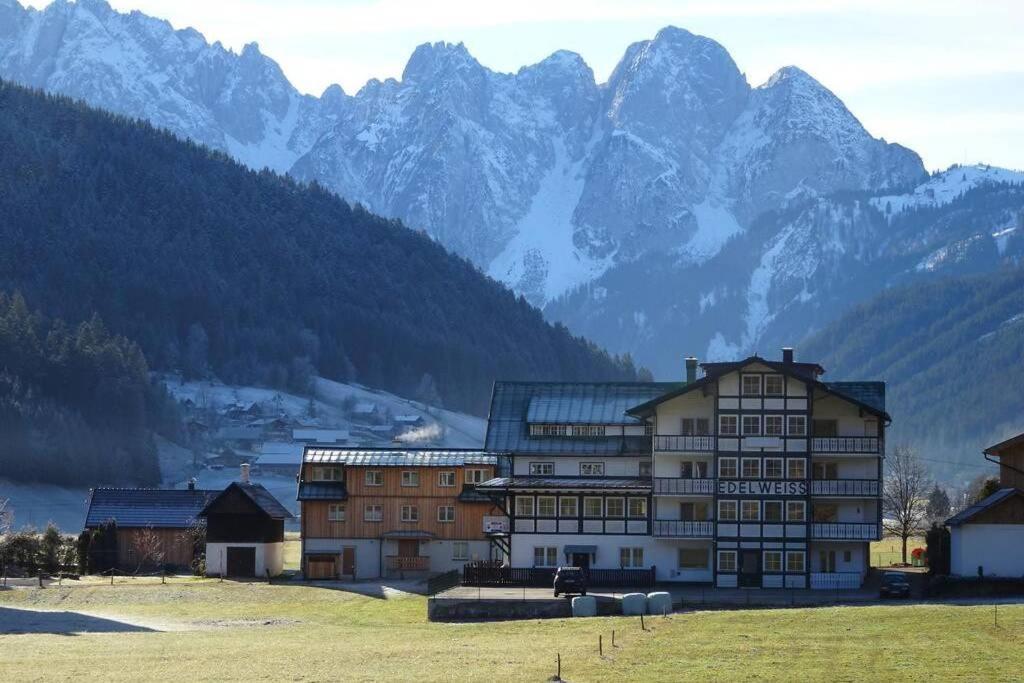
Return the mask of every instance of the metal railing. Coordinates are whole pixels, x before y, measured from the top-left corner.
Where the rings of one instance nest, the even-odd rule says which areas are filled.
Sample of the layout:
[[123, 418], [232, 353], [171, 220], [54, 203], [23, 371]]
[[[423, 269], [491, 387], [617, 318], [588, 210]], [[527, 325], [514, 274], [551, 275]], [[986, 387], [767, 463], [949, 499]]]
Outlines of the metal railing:
[[665, 495], [687, 494], [704, 495], [713, 495], [715, 491], [715, 480], [710, 478], [668, 478], [658, 477], [653, 479], [653, 493]]
[[811, 495], [832, 496], [874, 497], [879, 495], [879, 483], [877, 479], [837, 479], [833, 480], [811, 480]]
[[815, 437], [811, 439], [811, 453], [881, 453], [881, 439], [877, 437]]
[[654, 435], [654, 451], [663, 451], [702, 452], [712, 452], [715, 450], [716, 438], [710, 435], [698, 436], [668, 435]]
[[713, 536], [714, 530], [714, 522], [710, 520], [654, 520], [653, 537], [697, 538], [709, 538]]
[[811, 539], [839, 540], [880, 540], [879, 525], [874, 523], [811, 523]]
[[810, 575], [810, 589], [829, 590], [857, 589], [861, 587], [862, 580], [862, 575], [858, 572], [812, 572]]

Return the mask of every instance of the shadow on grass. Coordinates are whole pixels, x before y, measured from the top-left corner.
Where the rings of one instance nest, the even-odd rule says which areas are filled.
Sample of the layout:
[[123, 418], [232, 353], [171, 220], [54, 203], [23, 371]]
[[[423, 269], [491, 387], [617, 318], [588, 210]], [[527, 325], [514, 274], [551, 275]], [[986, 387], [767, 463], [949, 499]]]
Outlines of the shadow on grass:
[[109, 618], [99, 617], [71, 611], [41, 611], [4, 607], [0, 607], [0, 635], [25, 634], [42, 634], [75, 635], [85, 633], [108, 633], [153, 632], [153, 629]]

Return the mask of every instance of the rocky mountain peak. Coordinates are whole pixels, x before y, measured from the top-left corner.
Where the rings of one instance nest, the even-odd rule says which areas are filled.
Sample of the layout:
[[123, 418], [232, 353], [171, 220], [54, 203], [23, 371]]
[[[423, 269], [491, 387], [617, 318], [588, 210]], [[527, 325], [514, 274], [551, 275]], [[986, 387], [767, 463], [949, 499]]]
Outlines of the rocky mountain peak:
[[463, 43], [434, 42], [422, 44], [415, 49], [403, 71], [402, 82], [422, 82], [458, 74], [464, 74], [470, 72], [480, 72], [484, 68], [470, 54]]

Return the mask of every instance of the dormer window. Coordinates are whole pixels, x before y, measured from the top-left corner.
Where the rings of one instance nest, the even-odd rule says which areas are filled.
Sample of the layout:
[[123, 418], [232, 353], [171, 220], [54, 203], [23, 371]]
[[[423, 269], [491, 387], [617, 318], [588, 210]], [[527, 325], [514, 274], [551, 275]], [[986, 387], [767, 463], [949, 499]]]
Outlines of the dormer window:
[[742, 375], [742, 396], [761, 396], [761, 375]]

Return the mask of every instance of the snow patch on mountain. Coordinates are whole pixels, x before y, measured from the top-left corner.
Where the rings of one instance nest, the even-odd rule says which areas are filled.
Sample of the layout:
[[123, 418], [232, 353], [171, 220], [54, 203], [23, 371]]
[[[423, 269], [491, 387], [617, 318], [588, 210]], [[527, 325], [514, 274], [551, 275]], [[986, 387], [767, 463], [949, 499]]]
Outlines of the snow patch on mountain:
[[488, 275], [506, 283], [532, 301], [543, 303], [559, 296], [565, 292], [600, 276], [612, 262], [613, 255], [603, 258], [590, 257], [574, 243], [573, 216], [584, 186], [583, 159], [570, 159], [563, 138], [557, 137], [552, 140], [554, 151], [554, 164], [541, 180], [539, 189], [533, 197], [528, 212], [515, 226], [515, 236], [489, 266]]
[[932, 177], [909, 192], [904, 194], [879, 196], [871, 199], [871, 204], [884, 213], [893, 215], [913, 208], [942, 206], [948, 204], [966, 192], [980, 185], [988, 183], [1024, 183], [1024, 172], [981, 164], [966, 166], [954, 166]]

